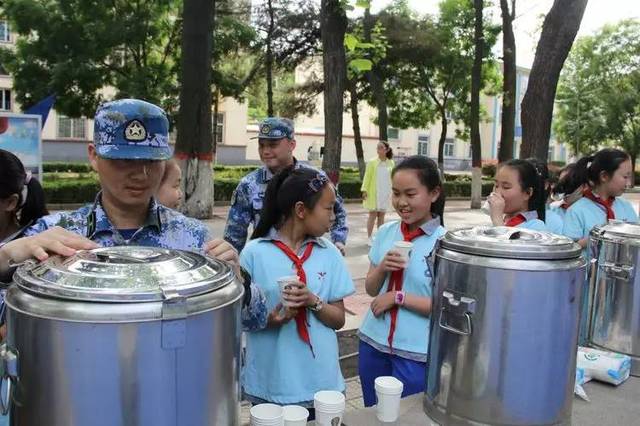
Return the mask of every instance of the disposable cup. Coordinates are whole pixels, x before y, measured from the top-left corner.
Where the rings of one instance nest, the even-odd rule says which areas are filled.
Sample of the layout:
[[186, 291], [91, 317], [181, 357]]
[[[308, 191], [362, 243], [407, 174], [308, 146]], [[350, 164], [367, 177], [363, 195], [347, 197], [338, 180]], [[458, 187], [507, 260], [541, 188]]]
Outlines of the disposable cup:
[[399, 416], [400, 401], [403, 389], [403, 383], [394, 377], [388, 376], [382, 376], [375, 379], [374, 385], [377, 399], [376, 411], [376, 415], [379, 421], [384, 422], [396, 422]]
[[298, 276], [294, 275], [290, 275], [292, 276], [286, 276], [278, 278], [277, 281], [278, 284], [280, 289], [281, 301], [283, 306], [287, 306], [290, 304], [284, 299], [283, 294], [284, 290], [299, 280]]
[[394, 250], [400, 253], [405, 261], [406, 262], [408, 262], [413, 243], [406, 241], [396, 241], [394, 244]]
[[274, 404], [267, 403], [253, 406], [250, 410], [250, 426], [283, 426], [283, 409], [281, 406]]
[[289, 405], [283, 407], [283, 412], [284, 426], [306, 426], [309, 413], [307, 409], [301, 406], [295, 405]]
[[316, 411], [316, 424], [323, 426], [332, 426], [336, 424], [340, 425], [341, 424], [345, 408], [345, 396], [341, 392], [335, 391], [319, 391], [314, 396], [314, 407]]

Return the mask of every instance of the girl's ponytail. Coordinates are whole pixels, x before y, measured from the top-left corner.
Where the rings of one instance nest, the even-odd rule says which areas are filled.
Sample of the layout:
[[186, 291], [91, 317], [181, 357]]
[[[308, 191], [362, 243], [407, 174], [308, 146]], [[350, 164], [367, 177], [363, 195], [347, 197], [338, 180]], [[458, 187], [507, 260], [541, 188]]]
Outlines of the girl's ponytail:
[[44, 190], [38, 180], [29, 176], [28, 176], [25, 184], [26, 190], [26, 199], [21, 201], [23, 204], [19, 212], [19, 225], [23, 227], [31, 224], [41, 217], [49, 214], [48, 210], [46, 209], [45, 196]]
[[290, 175], [293, 170], [293, 166], [286, 168], [274, 176], [273, 176], [266, 189], [263, 199], [263, 206], [260, 215], [260, 219], [253, 232], [251, 239], [261, 238], [267, 236], [271, 228], [277, 226], [283, 216], [283, 213], [280, 209], [278, 203], [278, 193], [283, 183]]

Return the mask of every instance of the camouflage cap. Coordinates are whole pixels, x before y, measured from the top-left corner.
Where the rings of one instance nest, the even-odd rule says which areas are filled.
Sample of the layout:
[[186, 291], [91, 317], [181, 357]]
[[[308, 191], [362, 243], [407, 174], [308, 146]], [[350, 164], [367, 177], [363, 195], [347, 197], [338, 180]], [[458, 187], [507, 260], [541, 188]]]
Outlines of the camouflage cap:
[[294, 132], [294, 124], [292, 120], [287, 118], [273, 117], [268, 117], [260, 123], [258, 136], [251, 138], [252, 139], [268, 139], [275, 140], [284, 138], [295, 139]]
[[97, 110], [94, 121], [94, 142], [98, 156], [102, 158], [115, 159], [165, 160], [171, 158], [172, 152], [170, 147], [168, 134], [169, 124], [166, 114], [160, 107], [144, 101], [135, 99], [122, 99], [102, 104]]

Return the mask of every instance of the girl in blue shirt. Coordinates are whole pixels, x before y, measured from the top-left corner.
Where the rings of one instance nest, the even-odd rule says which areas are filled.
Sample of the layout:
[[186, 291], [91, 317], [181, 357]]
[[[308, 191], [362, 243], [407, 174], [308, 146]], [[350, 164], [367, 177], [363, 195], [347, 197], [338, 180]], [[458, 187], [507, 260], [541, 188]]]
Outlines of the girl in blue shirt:
[[[270, 313], [266, 329], [247, 333], [246, 358], [242, 376], [245, 398], [254, 403], [270, 402], [282, 405], [297, 404], [312, 408], [315, 393], [321, 390], [345, 391], [345, 384], [340, 369], [337, 337], [335, 332], [345, 324], [345, 313], [343, 298], [354, 292], [354, 286], [341, 252], [329, 241], [321, 236], [329, 230], [334, 219], [335, 189], [324, 174], [314, 169], [304, 168], [288, 168], [272, 178], [266, 189], [261, 217], [250, 242], [245, 246], [240, 256], [240, 264], [251, 274], [253, 281], [264, 291]], [[281, 294], [277, 279], [297, 274], [298, 280]]]
[[501, 164], [496, 172], [494, 190], [487, 199], [489, 203], [491, 220], [494, 226], [511, 226], [543, 231], [547, 230], [545, 223], [546, 197], [544, 187], [544, 179], [533, 164], [527, 160], [514, 159]]
[[[374, 381], [378, 376], [393, 376], [403, 382], [403, 397], [424, 391], [425, 387], [429, 327], [432, 303], [431, 294], [431, 274], [426, 259], [433, 250], [437, 239], [446, 232], [441, 223], [445, 199], [437, 165], [433, 160], [420, 156], [414, 156], [406, 159], [392, 170], [392, 205], [402, 220], [387, 223], [378, 229], [369, 254], [371, 264], [365, 281], [366, 291], [370, 296], [375, 297], [359, 331], [360, 342], [359, 353], [359, 371], [365, 407], [376, 404]], [[411, 241], [413, 245], [408, 262], [393, 248], [396, 241]]]
[[554, 212], [562, 221], [562, 227], [559, 232], [552, 232], [562, 234], [563, 232], [564, 222], [568, 208], [582, 197], [582, 195], [587, 186], [576, 179], [574, 170], [576, 166], [576, 163], [571, 163], [560, 171], [558, 182], [553, 189], [553, 198], [558, 201], [552, 202], [549, 206], [547, 213], [550, 211]]
[[638, 215], [629, 202], [620, 197], [629, 184], [632, 171], [631, 160], [627, 153], [618, 149], [608, 148], [597, 152], [594, 156], [584, 157], [578, 161], [572, 175], [573, 179], [581, 185], [585, 185], [582, 198], [575, 202], [567, 211], [563, 230], [564, 234], [578, 242], [583, 248], [587, 246], [589, 233], [594, 226], [605, 224], [610, 218], [632, 222], [638, 222]]

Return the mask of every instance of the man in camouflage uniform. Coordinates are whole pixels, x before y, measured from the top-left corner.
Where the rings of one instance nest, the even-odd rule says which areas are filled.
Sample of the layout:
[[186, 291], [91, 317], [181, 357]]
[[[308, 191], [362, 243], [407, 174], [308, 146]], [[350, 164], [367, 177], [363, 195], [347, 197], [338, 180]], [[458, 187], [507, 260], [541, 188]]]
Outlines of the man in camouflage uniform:
[[[233, 195], [224, 234], [224, 239], [233, 245], [240, 252], [246, 243], [249, 225], [256, 226], [259, 221], [265, 190], [268, 183], [275, 174], [289, 166], [314, 168], [296, 160], [293, 155], [296, 144], [294, 133], [294, 126], [292, 121], [284, 118], [271, 117], [266, 119], [260, 124], [258, 138], [260, 158], [264, 166], [250, 173], [241, 179]], [[344, 256], [344, 252], [348, 231], [346, 213], [342, 199], [338, 196], [334, 207], [335, 215], [335, 221], [331, 229], [331, 239]]]
[[230, 262], [238, 275], [245, 280], [245, 304], [242, 311], [243, 324], [246, 329], [255, 330], [265, 328], [268, 314], [264, 296], [239, 267], [237, 251], [228, 243], [221, 239], [212, 239], [208, 229], [202, 222], [186, 217], [178, 212], [156, 203], [153, 196], [157, 191], [164, 173], [165, 161], [172, 156], [168, 141], [168, 122], [165, 112], [155, 105], [135, 99], [126, 99], [102, 104], [95, 115], [94, 142], [87, 147], [91, 165], [98, 173], [102, 189], [93, 203], [72, 212], [62, 212], [43, 217], [24, 232], [25, 237], [0, 247], [0, 275], [4, 275], [11, 270], [11, 264], [34, 257], [44, 261], [50, 252], [67, 256], [75, 254], [75, 250], [122, 245], [140, 245], [194, 251]]

